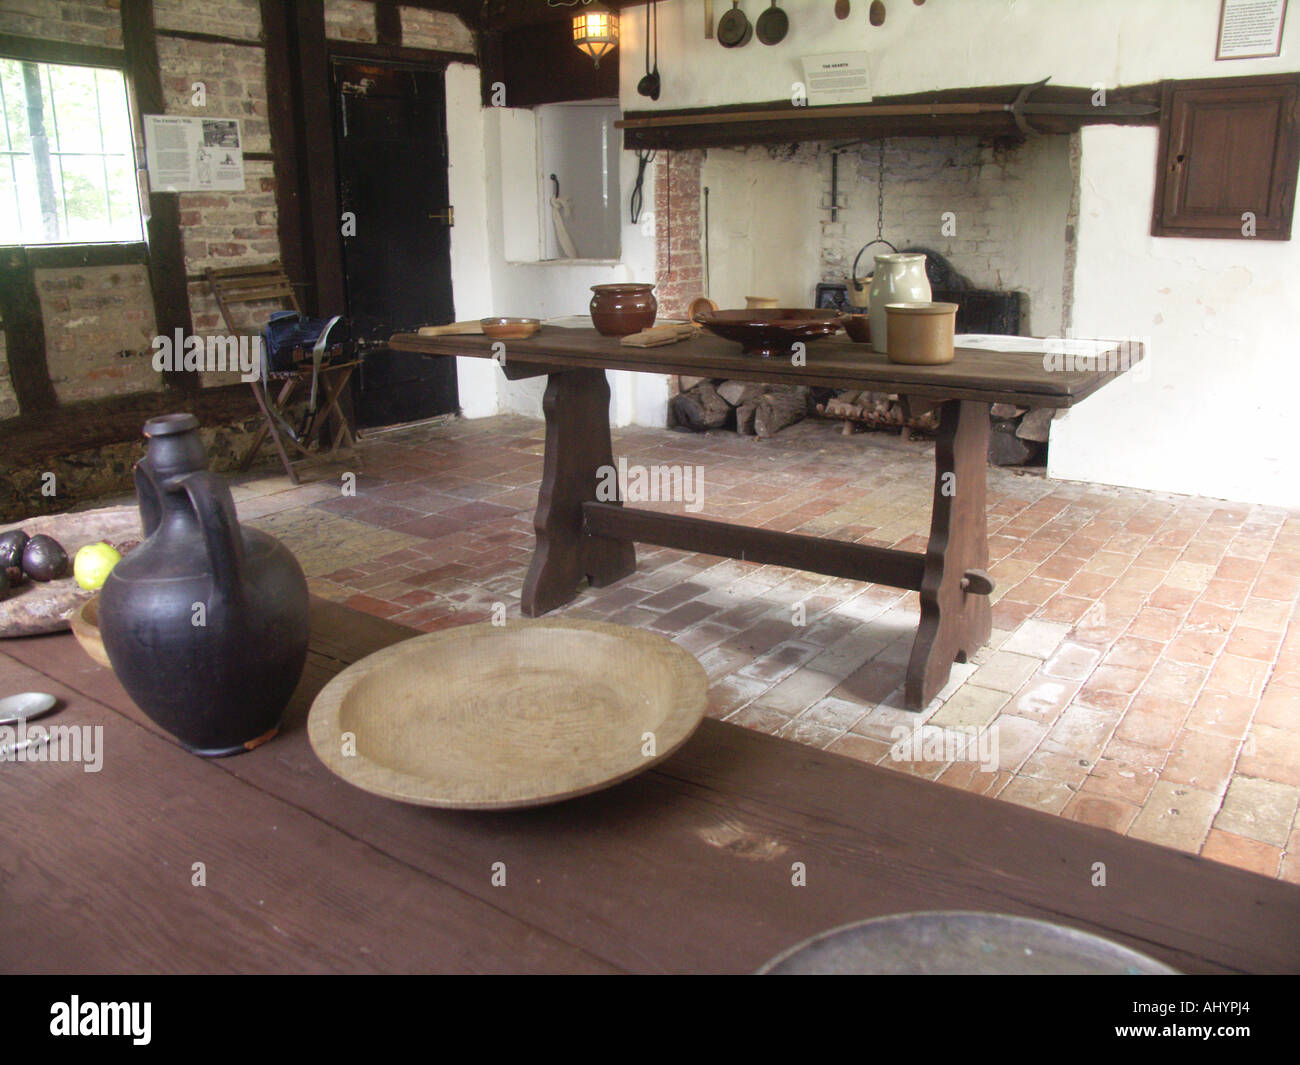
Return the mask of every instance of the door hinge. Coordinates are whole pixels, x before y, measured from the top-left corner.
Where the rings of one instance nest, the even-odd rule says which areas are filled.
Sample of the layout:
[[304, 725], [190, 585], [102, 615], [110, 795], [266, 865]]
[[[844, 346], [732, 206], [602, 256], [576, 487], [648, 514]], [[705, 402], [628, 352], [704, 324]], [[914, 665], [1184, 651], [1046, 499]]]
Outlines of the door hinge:
[[448, 227], [454, 227], [454, 206], [449, 206], [443, 210], [428, 214], [430, 220], [445, 222]]

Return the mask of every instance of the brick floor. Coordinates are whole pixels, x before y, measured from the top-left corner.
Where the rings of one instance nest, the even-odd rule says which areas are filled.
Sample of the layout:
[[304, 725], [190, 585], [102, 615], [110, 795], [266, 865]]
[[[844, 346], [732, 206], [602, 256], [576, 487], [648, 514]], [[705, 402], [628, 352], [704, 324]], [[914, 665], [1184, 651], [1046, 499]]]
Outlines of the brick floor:
[[[700, 659], [711, 676], [710, 715], [855, 758], [1300, 883], [1300, 515], [1281, 509], [1067, 482], [991, 469], [988, 498], [994, 633], [972, 663], [956, 666], [947, 689], [918, 715], [902, 709], [902, 682], [919, 606], [915, 593], [640, 545], [637, 572], [607, 589], [585, 589], [563, 613], [664, 631]], [[336, 471], [295, 489], [282, 477], [251, 480], [235, 487], [241, 516], [281, 537], [301, 559], [315, 593], [426, 631], [519, 612], [519, 594], [532, 547], [532, 513], [541, 472], [543, 426], [527, 418], [502, 417], [432, 423], [369, 436], [352, 495]], [[704, 517], [914, 550], [926, 542], [932, 486], [932, 444], [879, 435], [845, 437], [825, 422], [804, 422], [763, 443], [724, 432], [695, 436], [644, 428], [615, 431], [615, 452], [633, 463], [701, 466]], [[998, 752], [993, 764], [977, 762], [978, 739]], [[894, 748], [904, 731], [925, 726], [919, 742]], [[682, 511], [682, 503], [647, 503], [653, 509]]]

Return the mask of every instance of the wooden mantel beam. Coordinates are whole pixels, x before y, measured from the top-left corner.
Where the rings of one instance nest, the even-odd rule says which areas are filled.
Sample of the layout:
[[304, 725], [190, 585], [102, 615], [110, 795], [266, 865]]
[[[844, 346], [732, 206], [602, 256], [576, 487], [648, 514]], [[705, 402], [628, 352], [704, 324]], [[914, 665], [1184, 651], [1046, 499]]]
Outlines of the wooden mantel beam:
[[[625, 149], [682, 149], [844, 139], [876, 139], [881, 137], [974, 135], [1015, 140], [1025, 139], [1009, 109], [1022, 85], [947, 90], [881, 97], [864, 104], [795, 107], [789, 100], [704, 108], [626, 112], [618, 124], [624, 131]], [[1154, 83], [1108, 90], [1105, 104], [1141, 104], [1158, 109], [1147, 115], [1113, 115], [1098, 107], [1095, 115], [1030, 115], [1032, 128], [1043, 133], [1070, 133], [1084, 125], [1097, 123], [1155, 125], [1159, 122], [1160, 84]], [[1033, 93], [1034, 104], [1087, 105], [1093, 101], [1093, 89], [1048, 85]]]

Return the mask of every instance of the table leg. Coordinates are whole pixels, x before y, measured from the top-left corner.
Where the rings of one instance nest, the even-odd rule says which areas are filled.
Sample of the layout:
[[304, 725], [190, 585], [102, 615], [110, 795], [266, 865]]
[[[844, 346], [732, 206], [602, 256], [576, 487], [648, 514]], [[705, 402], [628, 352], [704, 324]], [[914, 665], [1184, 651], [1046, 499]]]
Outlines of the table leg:
[[535, 516], [536, 547], [522, 591], [522, 613], [529, 618], [547, 613], [574, 598], [584, 577], [595, 587], [603, 587], [635, 571], [635, 545], [583, 532], [582, 502], [595, 501], [600, 466], [614, 467], [608, 413], [610, 392], [604, 370], [581, 369], [550, 373], [543, 403], [546, 425], [544, 469]]
[[946, 684], [953, 661], [965, 662], [988, 638], [991, 631], [990, 583], [984, 571], [988, 563], [987, 526], [985, 503], [990, 413], [988, 404], [971, 401], [948, 401], [942, 405], [940, 426], [936, 441], [936, 474], [931, 533], [925, 557], [925, 571], [920, 594], [921, 619], [905, 679], [905, 698], [909, 707], [922, 710]]

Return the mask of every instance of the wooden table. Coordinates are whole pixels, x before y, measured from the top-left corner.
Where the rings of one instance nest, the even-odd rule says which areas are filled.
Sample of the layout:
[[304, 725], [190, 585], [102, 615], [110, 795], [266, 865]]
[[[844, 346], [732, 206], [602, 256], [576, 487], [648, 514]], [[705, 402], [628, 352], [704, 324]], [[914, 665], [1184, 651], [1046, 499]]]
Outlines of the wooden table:
[[[310, 701], [331, 676], [356, 659], [415, 633], [399, 625], [314, 600], [309, 662], [278, 737], [246, 755], [209, 761], [189, 755], [141, 716], [109, 671], [93, 664], [69, 634], [0, 641], [0, 691], [46, 690], [66, 701], [49, 724], [103, 726], [103, 769], [88, 774], [76, 763], [0, 764], [0, 970], [10, 972], [746, 972], [811, 935], [851, 921], [894, 913], [944, 909], [994, 911], [1055, 921], [1115, 939], [1186, 972], [1295, 971], [1300, 965], [1300, 887], [711, 720], [674, 757], [623, 785], [553, 806], [507, 813], [442, 812], [386, 801], [335, 778], [311, 753], [304, 724]], [[1093, 886], [1097, 862], [1105, 863], [1106, 887]], [[505, 886], [492, 884], [495, 863], [504, 863]], [[805, 869], [806, 886], [793, 886], [795, 862]]]
[[[966, 661], [987, 639], [992, 629], [985, 502], [990, 405], [1001, 402], [1031, 408], [1065, 409], [1081, 401], [1142, 356], [1141, 345], [1118, 346], [1101, 356], [1102, 369], [1045, 369], [1043, 355], [959, 348], [951, 365], [903, 366], [846, 339], [831, 338], [806, 345], [806, 364], [741, 355], [739, 346], [704, 332], [690, 341], [653, 349], [626, 347], [589, 329], [550, 326], [529, 339], [502, 343], [480, 336], [393, 336], [393, 349], [427, 354], [498, 358], [508, 379], [549, 375], [543, 406], [546, 420], [544, 470], [535, 517], [536, 548], [522, 593], [522, 612], [529, 617], [543, 614], [573, 599], [584, 579], [601, 588], [634, 572], [636, 541], [919, 591], [921, 618], [906, 674], [904, 694], [909, 708], [922, 710], [946, 684], [953, 661]], [[598, 470], [613, 463], [608, 417], [609, 392], [605, 369], [626, 370], [900, 393], [939, 407], [932, 522], [927, 551], [919, 553], [745, 527], [688, 516], [659, 514], [597, 500]]]

